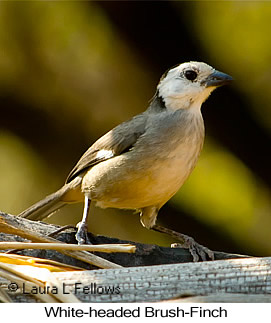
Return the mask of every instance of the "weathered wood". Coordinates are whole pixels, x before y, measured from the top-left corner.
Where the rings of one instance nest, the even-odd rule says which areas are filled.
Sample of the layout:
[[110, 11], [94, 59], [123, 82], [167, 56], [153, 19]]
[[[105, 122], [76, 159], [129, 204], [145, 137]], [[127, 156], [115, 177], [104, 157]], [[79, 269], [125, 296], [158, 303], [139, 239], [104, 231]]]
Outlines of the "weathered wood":
[[[213, 302], [216, 296], [219, 301], [233, 302], [244, 300], [245, 295], [249, 295], [250, 302], [257, 301], [271, 302], [271, 257], [267, 258], [255, 258], [222, 260], [218, 261], [195, 263], [189, 263], [143, 267], [124, 268], [120, 269], [97, 270], [80, 272], [64, 273], [54, 273], [55, 278], [68, 285], [73, 289], [76, 283], [80, 283], [79, 288], [76, 293], [77, 297], [84, 302], [149, 302], [173, 299], [179, 299], [182, 301], [196, 301]], [[81, 291], [83, 286], [91, 286], [91, 283], [93, 288], [93, 294], [85, 294]], [[110, 287], [114, 292], [106, 294], [106, 292], [99, 294], [97, 291], [99, 285], [101, 291], [105, 291]], [[96, 290], [93, 285], [96, 282]]]
[[[34, 242], [51, 243], [55, 243], [59, 241], [49, 236], [46, 236], [37, 229], [38, 226], [32, 223], [31, 222], [35, 222], [31, 220], [30, 223], [30, 227], [25, 225], [26, 223], [21, 218], [3, 213], [0, 213], [0, 232], [9, 234], [18, 235], [26, 239], [28, 239]], [[102, 268], [117, 268], [121, 266], [116, 264], [107, 261], [109, 260], [104, 259], [92, 254], [85, 251], [76, 251], [58, 250], [63, 254], [77, 259], [86, 262], [86, 263], [95, 265]]]
[[112, 244], [94, 245], [82, 244], [84, 245], [74, 244], [53, 243], [49, 243], [19, 242], [0, 242], [0, 249], [36, 249], [49, 250], [47, 249], [54, 250], [75, 250], [95, 252], [104, 252], [109, 253], [113, 252], [128, 253], [132, 253], [136, 250], [135, 246], [128, 244]]
[[202, 296], [183, 297], [183, 298], [172, 299], [168, 301], [163, 301], [165, 302], [178, 303], [271, 303], [271, 299], [270, 295], [260, 294], [256, 294], [250, 295], [244, 294], [220, 293], [222, 294], [217, 294]]
[[[116, 254], [94, 253], [126, 267], [125, 268], [90, 270], [81, 272], [53, 273], [55, 279], [59, 281], [61, 287], [65, 284], [66, 290], [70, 288], [70, 292], [75, 294], [82, 302], [146, 302], [171, 300], [177, 302], [244, 302], [248, 300], [252, 302], [271, 302], [271, 258], [241, 258], [245, 256], [215, 252], [215, 258], [224, 260], [193, 263], [191, 255], [187, 249], [175, 249], [131, 242], [117, 239], [89, 234], [90, 241], [96, 244], [119, 243], [132, 243], [136, 245], [137, 249], [135, 254]], [[19, 230], [28, 231], [43, 235], [49, 235], [60, 227], [43, 223], [35, 222], [5, 214], [0, 213], [0, 230], [7, 233], [0, 233], [0, 240], [7, 241], [26, 241], [20, 237], [15, 236], [18, 232], [14, 223], [18, 225]], [[26, 250], [22, 253], [27, 255], [50, 259], [86, 268], [94, 267], [54, 251], [36, 250]], [[33, 302], [37, 301], [30, 295], [13, 294], [9, 292], [9, 297], [18, 302]], [[74, 230], [59, 234], [58, 239], [67, 243], [75, 243]], [[3, 281], [0, 276], [0, 285], [7, 286], [9, 281]], [[89, 286], [89, 292], [83, 292], [83, 286]], [[73, 288], [79, 283], [76, 293]], [[8, 223], [11, 232], [7, 230], [6, 223]]]
[[[128, 267], [139, 266], [148, 266], [152, 265], [176, 263], [191, 262], [193, 259], [188, 249], [178, 248], [163, 247], [155, 245], [138, 243], [131, 241], [120, 240], [120, 239], [101, 236], [96, 236], [89, 233], [88, 238], [92, 244], [119, 244], [128, 243], [136, 246], [136, 252], [133, 254], [123, 254], [119, 253], [109, 254], [95, 252], [95, 255], [122, 266]], [[50, 235], [60, 227], [54, 225], [41, 222], [33, 221], [6, 214], [0, 212], [0, 232], [6, 232], [1, 234], [0, 235], [0, 241], [17, 241], [22, 242], [26, 240], [14, 235], [15, 234], [20, 234], [20, 230], [24, 232], [35, 233], [35, 235]], [[86, 269], [91, 269], [96, 268], [86, 263], [70, 258], [67, 254], [63, 255], [56, 251], [52, 250], [26, 250], [17, 252], [20, 254], [54, 260], [71, 265], [82, 267]], [[76, 243], [74, 229], [69, 229], [69, 231], [61, 233], [57, 236], [58, 240], [63, 242], [72, 244]], [[215, 256], [215, 259], [223, 259], [245, 257], [245, 256], [220, 252], [214, 252]], [[5, 223], [14, 228], [11, 232], [5, 225]], [[47, 237], [51, 241], [56, 241], [51, 238]], [[28, 238], [32, 238], [31, 234]], [[8, 233], [12, 233], [13, 235], [7, 234]]]

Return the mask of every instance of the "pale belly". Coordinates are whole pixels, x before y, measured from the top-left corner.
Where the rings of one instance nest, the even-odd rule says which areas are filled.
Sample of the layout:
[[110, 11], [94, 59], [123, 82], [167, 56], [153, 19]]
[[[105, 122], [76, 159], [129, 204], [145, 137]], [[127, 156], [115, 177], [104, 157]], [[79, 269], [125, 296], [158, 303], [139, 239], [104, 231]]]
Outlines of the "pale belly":
[[110, 207], [128, 209], [138, 209], [153, 205], [160, 207], [164, 204], [178, 191], [192, 171], [197, 161], [201, 147], [187, 146], [182, 146], [158, 158], [153, 157], [149, 163], [134, 156], [127, 158], [127, 154], [115, 157], [95, 166], [85, 174], [82, 184], [82, 191], [89, 196], [89, 198], [97, 202], [97, 206], [105, 208]]

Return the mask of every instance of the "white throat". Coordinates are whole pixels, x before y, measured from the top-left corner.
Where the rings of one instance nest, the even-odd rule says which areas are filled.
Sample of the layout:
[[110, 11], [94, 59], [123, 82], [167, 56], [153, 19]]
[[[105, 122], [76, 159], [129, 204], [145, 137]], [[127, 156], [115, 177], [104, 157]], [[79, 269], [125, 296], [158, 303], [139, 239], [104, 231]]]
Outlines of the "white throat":
[[164, 100], [167, 108], [174, 111], [181, 109], [190, 109], [194, 111], [200, 111], [202, 104], [209, 96], [213, 90], [213, 88], [206, 88], [205, 90], [200, 93], [196, 95], [187, 94], [172, 96], [165, 96], [161, 93], [162, 97], [164, 97]]

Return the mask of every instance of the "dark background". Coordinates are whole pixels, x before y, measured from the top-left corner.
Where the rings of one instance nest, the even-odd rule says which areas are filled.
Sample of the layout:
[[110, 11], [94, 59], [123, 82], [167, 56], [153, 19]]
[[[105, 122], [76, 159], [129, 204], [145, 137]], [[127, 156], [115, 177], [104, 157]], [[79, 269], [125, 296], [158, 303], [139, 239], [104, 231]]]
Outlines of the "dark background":
[[[192, 60], [203, 61], [234, 77], [235, 82], [214, 92], [204, 105], [202, 109], [206, 130], [206, 141], [199, 163], [188, 181], [172, 200], [163, 207], [159, 215], [159, 223], [192, 236], [201, 243], [213, 249], [261, 256], [271, 254], [271, 236], [270, 232], [271, 216], [270, 188], [271, 184], [270, 126], [271, 122], [271, 63], [270, 20], [271, 4], [267, 2], [207, 2], [170, 2], [135, 2], [113, 1], [81, 2], [0, 2], [0, 106], [1, 110], [0, 127], [0, 210], [16, 214], [62, 185], [70, 170], [82, 154], [96, 139], [114, 126], [145, 109], [163, 72], [170, 67], [179, 63]], [[167, 245], [172, 241], [160, 234], [147, 231], [139, 224], [139, 216], [127, 211], [97, 209], [93, 207], [89, 228], [93, 232], [137, 241]], [[47, 220], [63, 224], [76, 224], [81, 218], [82, 206], [67, 206]]]

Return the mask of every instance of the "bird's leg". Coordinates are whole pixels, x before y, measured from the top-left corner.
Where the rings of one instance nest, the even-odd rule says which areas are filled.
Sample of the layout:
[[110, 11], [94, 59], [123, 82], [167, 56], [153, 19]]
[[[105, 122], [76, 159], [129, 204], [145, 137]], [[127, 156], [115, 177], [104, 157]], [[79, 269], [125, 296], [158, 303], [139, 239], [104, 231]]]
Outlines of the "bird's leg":
[[141, 209], [140, 217], [140, 221], [143, 226], [148, 229], [151, 229], [155, 224], [157, 215], [159, 210], [158, 208], [154, 206], [149, 206], [151, 207], [146, 207]]
[[180, 247], [189, 249], [190, 252], [193, 258], [194, 263], [200, 261], [198, 260], [203, 260], [203, 261], [207, 260], [207, 256], [212, 260], [214, 260], [214, 252], [196, 242], [193, 238], [183, 234], [164, 227], [159, 225], [154, 225], [151, 229], [158, 232], [167, 234], [174, 238], [178, 240], [182, 243], [176, 243], [171, 245], [171, 247], [176, 248]]
[[76, 239], [80, 245], [83, 244], [88, 243], [86, 244], [91, 244], [88, 238], [87, 232], [87, 222], [90, 209], [90, 204], [91, 200], [86, 196], [85, 195], [84, 206], [83, 216], [81, 222], [78, 223], [77, 226], [78, 229], [76, 235], [75, 234]]

